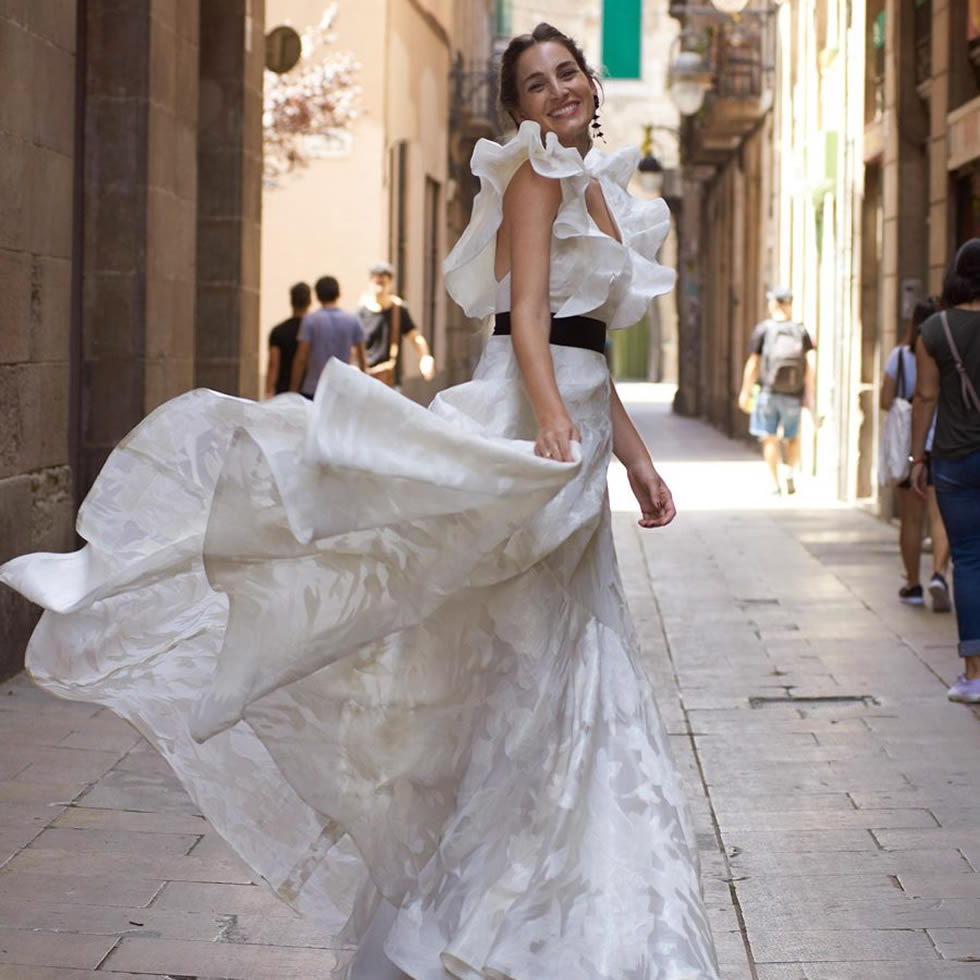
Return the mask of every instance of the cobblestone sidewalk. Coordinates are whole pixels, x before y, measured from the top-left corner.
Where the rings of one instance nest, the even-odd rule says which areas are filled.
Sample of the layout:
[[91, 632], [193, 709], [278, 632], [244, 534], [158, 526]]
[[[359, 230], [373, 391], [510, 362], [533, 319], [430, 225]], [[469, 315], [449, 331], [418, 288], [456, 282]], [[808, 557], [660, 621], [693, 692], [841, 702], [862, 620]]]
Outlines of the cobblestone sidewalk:
[[[636, 529], [622, 470], [614, 469], [609, 479], [621, 565], [644, 646], [644, 660], [688, 782], [702, 849], [705, 888], [726, 980], [980, 980], [980, 719], [973, 709], [945, 701], [945, 688], [957, 671], [953, 617], [898, 604], [899, 566], [894, 530], [869, 517], [806, 493], [772, 503], [757, 456], [696, 422], [670, 417], [662, 388], [624, 385], [623, 392], [677, 496], [681, 515], [672, 527], [652, 533]], [[251, 883], [245, 868], [207, 826], [159, 759], [131, 729], [108, 712], [48, 697], [21, 676], [0, 686], [0, 980], [217, 980], [318, 980], [345, 952]]]

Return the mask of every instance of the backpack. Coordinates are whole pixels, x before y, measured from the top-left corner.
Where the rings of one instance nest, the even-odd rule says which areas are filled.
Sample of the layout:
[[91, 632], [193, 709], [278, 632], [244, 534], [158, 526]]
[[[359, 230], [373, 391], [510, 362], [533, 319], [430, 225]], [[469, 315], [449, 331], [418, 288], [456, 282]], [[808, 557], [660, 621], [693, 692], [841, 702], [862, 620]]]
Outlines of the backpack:
[[791, 321], [767, 320], [763, 346], [760, 379], [763, 389], [774, 393], [798, 396], [804, 389], [806, 363], [805, 330], [802, 324]]

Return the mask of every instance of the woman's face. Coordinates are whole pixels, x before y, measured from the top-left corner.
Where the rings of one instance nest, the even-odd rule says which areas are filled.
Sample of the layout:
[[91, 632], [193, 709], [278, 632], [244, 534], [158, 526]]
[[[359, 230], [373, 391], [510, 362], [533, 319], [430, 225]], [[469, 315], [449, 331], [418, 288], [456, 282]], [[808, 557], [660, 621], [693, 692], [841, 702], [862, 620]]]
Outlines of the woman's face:
[[571, 52], [562, 43], [550, 41], [533, 45], [521, 54], [516, 65], [519, 98], [518, 121], [531, 120], [539, 124], [543, 133], [554, 132], [563, 145], [579, 147], [588, 142], [588, 127], [595, 110], [594, 102], [595, 92], [591, 79], [581, 70]]

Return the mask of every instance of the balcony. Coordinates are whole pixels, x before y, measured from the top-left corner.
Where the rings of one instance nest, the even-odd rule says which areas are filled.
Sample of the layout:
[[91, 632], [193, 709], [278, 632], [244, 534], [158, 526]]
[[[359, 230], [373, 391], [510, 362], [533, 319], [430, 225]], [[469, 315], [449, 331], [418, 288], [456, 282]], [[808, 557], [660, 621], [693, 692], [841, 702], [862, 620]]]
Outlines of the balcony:
[[693, 165], [714, 167], [724, 162], [739, 146], [743, 140], [760, 122], [772, 106], [773, 94], [771, 85], [772, 59], [771, 31], [767, 23], [758, 23], [748, 27], [739, 25], [716, 25], [704, 31], [707, 42], [704, 59], [713, 82], [706, 94], [704, 104], [688, 126], [687, 158]]
[[482, 137], [495, 138], [500, 132], [496, 102], [497, 94], [497, 67], [493, 60], [475, 65], [467, 65], [459, 55], [450, 71], [450, 111], [449, 120], [450, 132], [463, 141], [474, 141]]

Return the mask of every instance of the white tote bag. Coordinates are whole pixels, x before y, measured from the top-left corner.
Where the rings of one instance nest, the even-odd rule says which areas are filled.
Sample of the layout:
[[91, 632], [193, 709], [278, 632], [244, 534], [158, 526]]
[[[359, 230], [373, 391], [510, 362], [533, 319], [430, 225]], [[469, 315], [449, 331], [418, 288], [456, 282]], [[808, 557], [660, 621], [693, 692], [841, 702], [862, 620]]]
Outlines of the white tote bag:
[[912, 403], [904, 396], [904, 352], [900, 347], [898, 358], [898, 367], [896, 383], [896, 395], [886, 415], [881, 433], [879, 455], [878, 478], [880, 486], [894, 486], [902, 482], [909, 476], [911, 465], [909, 460], [910, 446]]

